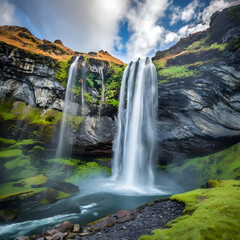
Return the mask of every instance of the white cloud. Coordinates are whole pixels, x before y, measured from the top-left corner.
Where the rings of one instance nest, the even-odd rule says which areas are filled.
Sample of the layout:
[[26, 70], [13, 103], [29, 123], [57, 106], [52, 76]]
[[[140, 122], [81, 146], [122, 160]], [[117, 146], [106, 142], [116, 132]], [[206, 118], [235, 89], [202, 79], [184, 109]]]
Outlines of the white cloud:
[[15, 24], [16, 25], [20, 23], [20, 22], [15, 16], [15, 9], [14, 5], [10, 3], [5, 0], [0, 0], [0, 25], [11, 25]]
[[142, 2], [135, 0], [134, 2], [136, 6], [130, 9], [126, 17], [128, 21], [129, 30], [133, 33], [132, 34], [126, 46], [127, 48], [127, 53], [128, 59], [135, 59], [139, 57], [147, 56], [148, 53], [154, 49], [161, 40], [162, 36], [164, 32], [164, 27], [157, 25], [158, 19], [164, 16], [164, 13], [167, 8], [169, 4], [168, 0], [147, 0]]
[[28, 23], [25, 19], [25, 25], [28, 27], [29, 22], [33, 28], [37, 29], [43, 37], [53, 41], [56, 39], [61, 39], [66, 46], [70, 47], [74, 50], [87, 52], [92, 51], [98, 51], [102, 49], [111, 52], [113, 51], [115, 38], [117, 37], [119, 29], [119, 22], [123, 15], [127, 10], [128, 0], [50, 0], [52, 1], [46, 0], [37, 1], [29, 0], [9, 0], [22, 12], [26, 19], [29, 19]]
[[[178, 40], [181, 38], [186, 37], [191, 34], [201, 31], [206, 30], [209, 26], [211, 18], [212, 15], [217, 11], [221, 11], [226, 8], [229, 7], [239, 4], [240, 4], [240, 0], [214, 0], [210, 2], [210, 4], [202, 11], [204, 12], [198, 12], [196, 15], [196, 19], [197, 21], [195, 23], [187, 24], [181, 27], [176, 33], [170, 32], [168, 32], [168, 34], [164, 40], [165, 41], [161, 44], [168, 44], [169, 42], [173, 42]], [[182, 15], [183, 17], [182, 13], [187, 9], [185, 8], [182, 12], [181, 10], [179, 15], [175, 15], [174, 16], [175, 12], [173, 14], [171, 23], [176, 23], [179, 19], [183, 20]], [[191, 3], [186, 7], [188, 7], [189, 5], [193, 6], [197, 6], [196, 3], [198, 1], [194, 1]], [[189, 14], [185, 14], [186, 20], [188, 15]]]
[[190, 2], [185, 8], [181, 10], [179, 7], [176, 7], [172, 15], [170, 24], [172, 25], [176, 23], [180, 20], [186, 22], [188, 22], [197, 16], [195, 12], [198, 7], [199, 7], [199, 3], [198, 0], [193, 0], [195, 1]]

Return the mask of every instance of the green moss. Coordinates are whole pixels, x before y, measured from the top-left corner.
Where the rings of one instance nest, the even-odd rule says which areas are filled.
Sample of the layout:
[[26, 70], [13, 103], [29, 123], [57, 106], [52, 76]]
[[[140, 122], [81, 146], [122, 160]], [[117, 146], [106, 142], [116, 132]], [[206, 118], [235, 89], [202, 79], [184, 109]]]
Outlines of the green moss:
[[47, 162], [52, 163], [58, 163], [64, 165], [71, 166], [75, 167], [78, 166], [78, 165], [80, 161], [76, 159], [66, 159], [56, 158], [54, 159], [48, 159]]
[[0, 116], [5, 120], [25, 120], [29, 122], [29, 124], [41, 125], [48, 126], [52, 125], [58, 122], [62, 119], [62, 113], [54, 110], [47, 110], [45, 113], [41, 114], [41, 110], [39, 108], [33, 107], [21, 101], [16, 101], [8, 99], [5, 99], [0, 105]]
[[89, 93], [85, 93], [84, 96], [85, 101], [89, 103], [95, 103], [97, 102], [93, 100], [93, 96]]
[[114, 107], [118, 107], [119, 104], [118, 99], [119, 91], [120, 93], [121, 82], [125, 66], [121, 66], [116, 64], [111, 63], [110, 65], [111, 67], [110, 74], [111, 74], [109, 78], [108, 78], [106, 82], [105, 93], [105, 100], [104, 104], [113, 106]]
[[[43, 174], [36, 176], [17, 181], [18, 182], [7, 182], [9, 183], [0, 184], [1, 193], [0, 200], [1, 201], [7, 198], [17, 198], [22, 199], [29, 196], [33, 195], [35, 193], [40, 192], [46, 189], [45, 187], [41, 188], [32, 188], [31, 185], [36, 185], [43, 184], [47, 182], [47, 179]], [[26, 186], [22, 187], [13, 186], [14, 183], [24, 183], [25, 185]]]
[[13, 160], [9, 161], [4, 164], [4, 167], [8, 170], [9, 170], [21, 167], [26, 167], [26, 166], [31, 164], [30, 158], [26, 156], [21, 156]]
[[158, 85], [165, 84], [163, 83], [168, 83], [170, 81], [168, 80], [160, 80], [159, 82], [158, 80]]
[[160, 59], [161, 60], [157, 60], [153, 61], [154, 64], [157, 70], [158, 70], [165, 67], [166, 63], [166, 62]]
[[78, 96], [77, 97], [81, 95], [81, 87], [79, 86], [75, 86], [72, 88], [72, 92], [76, 95], [74, 96]]
[[10, 158], [15, 157], [22, 156], [22, 151], [19, 149], [10, 149], [6, 150], [0, 151], [0, 158]]
[[12, 145], [16, 144], [16, 141], [12, 139], [7, 139], [0, 137], [0, 144]]
[[231, 147], [217, 153], [213, 154], [203, 157], [199, 157], [192, 159], [186, 160], [185, 164], [179, 167], [170, 166], [172, 174], [176, 175], [183, 176], [187, 174], [194, 174], [198, 185], [202, 185], [206, 183], [209, 179], [221, 179], [219, 180], [234, 179], [240, 177], [240, 143], [236, 144]]
[[208, 36], [202, 39], [203, 40], [193, 42], [193, 43], [186, 48], [187, 51], [190, 52], [207, 51], [211, 49], [217, 49], [221, 51], [225, 50], [225, 49], [227, 45], [227, 43], [221, 44], [215, 43], [209, 46], [210, 45], [206, 44], [206, 40], [208, 39]]
[[167, 80], [170, 80], [174, 78], [183, 78], [196, 76], [197, 72], [195, 70], [191, 70], [185, 65], [181, 66], [173, 66], [168, 68], [162, 69], [158, 71], [158, 75], [161, 77], [163, 76], [167, 78]]
[[24, 140], [20, 140], [13, 146], [17, 148], [18, 147], [26, 146], [29, 145], [33, 145], [39, 143], [39, 142], [32, 139], [22, 139]]
[[229, 180], [227, 181], [220, 181], [218, 187], [209, 189], [199, 189], [189, 192], [172, 196], [170, 199], [176, 201], [183, 202], [185, 205], [184, 215], [167, 224], [167, 228], [154, 230], [152, 236], [141, 236], [141, 240], [153, 239], [157, 240], [159, 239], [164, 240], [168, 239], [175, 240], [184, 240], [189, 239], [200, 240], [207, 239], [216, 240], [223, 239], [221, 240], [239, 239], [240, 231], [239, 225], [240, 221], [240, 181], [234, 180]]
[[59, 80], [62, 84], [65, 89], [67, 87], [68, 69], [69, 65], [70, 67], [70, 62], [71, 58], [70, 58], [65, 61], [59, 61], [56, 66], [56, 69], [55, 78]]

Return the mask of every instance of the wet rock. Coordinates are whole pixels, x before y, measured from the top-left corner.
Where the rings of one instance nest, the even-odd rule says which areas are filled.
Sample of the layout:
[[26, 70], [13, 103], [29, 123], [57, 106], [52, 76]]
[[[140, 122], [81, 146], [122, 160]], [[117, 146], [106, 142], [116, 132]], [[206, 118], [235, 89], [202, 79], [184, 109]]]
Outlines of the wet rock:
[[60, 191], [67, 193], [74, 193], [79, 192], [79, 187], [73, 184], [66, 182], [60, 182], [54, 179], [49, 179], [46, 184], [43, 185], [54, 189]]
[[23, 182], [19, 183], [14, 183], [13, 186], [18, 187], [23, 187], [27, 184]]
[[56, 191], [50, 188], [48, 188], [44, 193], [44, 198], [46, 203], [52, 203], [56, 202], [57, 198], [59, 195], [60, 194]]
[[66, 236], [66, 239], [74, 239], [78, 234], [79, 233], [75, 233], [71, 232]]
[[76, 232], [74, 233], [79, 232], [80, 232], [81, 227], [80, 226], [79, 224], [74, 224], [73, 228], [73, 232]]
[[20, 236], [18, 237], [17, 237], [13, 240], [26, 240], [30, 238], [26, 236]]
[[56, 228], [57, 230], [63, 233], [66, 232], [71, 231], [73, 228], [73, 224], [68, 221], [66, 221], [62, 223], [57, 227]]

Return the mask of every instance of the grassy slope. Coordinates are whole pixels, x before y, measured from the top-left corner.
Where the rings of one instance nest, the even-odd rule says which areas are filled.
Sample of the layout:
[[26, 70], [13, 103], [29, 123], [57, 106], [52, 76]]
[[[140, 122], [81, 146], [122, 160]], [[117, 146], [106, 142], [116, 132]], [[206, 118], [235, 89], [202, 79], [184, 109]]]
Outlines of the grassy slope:
[[212, 154], [204, 157], [199, 157], [187, 160], [186, 159], [186, 163], [181, 166], [177, 167], [173, 165], [169, 167], [172, 174], [181, 180], [186, 181], [186, 176], [190, 176], [190, 181], [192, 177], [195, 181], [194, 185], [195, 184], [199, 186], [205, 184], [208, 180], [213, 179], [225, 180], [230, 179], [240, 179], [240, 143], [239, 143], [217, 153]]
[[224, 181], [211, 181], [210, 184], [214, 187], [209, 189], [198, 189], [187, 193], [174, 195], [169, 199], [183, 202], [186, 206], [183, 215], [175, 220], [167, 224], [167, 228], [154, 230], [152, 236], [143, 236], [139, 239], [144, 240], [150, 239], [157, 240], [211, 240], [235, 240], [240, 239], [240, 180], [226, 180]]

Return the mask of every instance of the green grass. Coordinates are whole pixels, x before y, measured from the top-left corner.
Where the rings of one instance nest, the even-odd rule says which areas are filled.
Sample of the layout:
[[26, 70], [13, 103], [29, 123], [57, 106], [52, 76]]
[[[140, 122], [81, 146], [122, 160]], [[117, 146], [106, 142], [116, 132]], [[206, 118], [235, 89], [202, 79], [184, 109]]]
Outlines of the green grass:
[[195, 179], [198, 185], [202, 185], [206, 183], [209, 179], [218, 179], [223, 180], [240, 178], [240, 142], [222, 151], [203, 157], [198, 157], [193, 159], [187, 160], [185, 164], [179, 167], [170, 166], [171, 172], [174, 176], [180, 175], [180, 179], [182, 175], [184, 180], [186, 175], [193, 174]]
[[166, 225], [166, 228], [154, 230], [152, 236], [143, 236], [139, 239], [144, 240], [150, 239], [153, 240], [218, 240], [235, 240], [239, 239], [240, 233], [239, 222], [240, 224], [240, 181], [236, 180], [226, 180], [217, 182], [216, 187], [208, 189], [198, 189], [187, 193], [174, 195], [169, 199], [176, 201], [185, 203], [185, 210], [182, 216], [174, 220]]
[[181, 66], [173, 66], [168, 68], [162, 69], [161, 68], [158, 72], [158, 75], [161, 77], [165, 77], [168, 78], [164, 81], [172, 80], [170, 79], [177, 78], [183, 78], [192, 77], [196, 75], [197, 73], [196, 71], [188, 69], [189, 68], [185, 65]]

